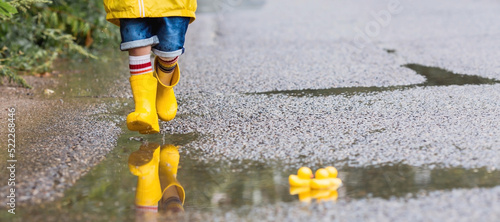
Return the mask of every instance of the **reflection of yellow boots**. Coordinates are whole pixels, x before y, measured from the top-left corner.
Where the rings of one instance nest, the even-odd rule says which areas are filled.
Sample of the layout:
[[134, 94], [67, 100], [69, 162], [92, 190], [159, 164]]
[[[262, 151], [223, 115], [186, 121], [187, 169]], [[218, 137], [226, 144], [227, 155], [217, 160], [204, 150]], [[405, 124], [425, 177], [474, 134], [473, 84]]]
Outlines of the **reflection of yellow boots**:
[[138, 177], [136, 192], [135, 204], [138, 206], [153, 206], [157, 207], [158, 202], [161, 198], [162, 192], [158, 173], [159, 159], [160, 153], [159, 144], [151, 143], [141, 145], [140, 149], [132, 153], [129, 157], [128, 163], [130, 172]]
[[179, 208], [180, 211], [183, 211], [182, 206], [184, 204], [185, 196], [184, 188], [182, 186], [176, 179], [178, 166], [180, 157], [179, 152], [177, 147], [173, 145], [165, 145], [161, 147], [160, 156], [160, 162], [159, 173], [161, 188], [163, 195], [160, 208], [168, 210], [172, 210], [172, 208]]
[[159, 133], [159, 128], [158, 117], [156, 111], [156, 98], [157, 80], [153, 76], [146, 74], [141, 75], [130, 76], [130, 82], [135, 104], [135, 111], [131, 113], [127, 116], [127, 126], [129, 130], [134, 131], [138, 131], [141, 133], [146, 134]]
[[173, 72], [170, 84], [166, 84], [161, 82], [157, 72], [157, 68], [159, 63], [158, 61], [159, 57], [155, 57], [155, 75], [158, 79], [157, 95], [156, 102], [156, 107], [158, 116], [161, 120], [165, 121], [169, 121], [173, 119], [176, 115], [177, 109], [178, 107], [173, 88], [179, 82], [180, 76], [180, 71], [178, 63]]

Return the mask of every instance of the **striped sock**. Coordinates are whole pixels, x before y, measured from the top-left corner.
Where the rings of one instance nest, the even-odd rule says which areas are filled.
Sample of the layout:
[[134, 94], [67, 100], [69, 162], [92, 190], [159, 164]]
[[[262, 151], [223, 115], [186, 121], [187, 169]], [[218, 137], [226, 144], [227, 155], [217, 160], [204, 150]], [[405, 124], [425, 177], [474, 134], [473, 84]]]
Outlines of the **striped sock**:
[[162, 83], [166, 85], [170, 85], [171, 80], [173, 72], [177, 65], [177, 63], [179, 56], [175, 57], [171, 57], [165, 58], [160, 57], [159, 61], [158, 70], [157, 72]]
[[129, 56], [129, 62], [130, 74], [133, 75], [140, 75], [145, 74], [152, 73], [152, 66], [149, 53], [148, 55], [138, 56]]

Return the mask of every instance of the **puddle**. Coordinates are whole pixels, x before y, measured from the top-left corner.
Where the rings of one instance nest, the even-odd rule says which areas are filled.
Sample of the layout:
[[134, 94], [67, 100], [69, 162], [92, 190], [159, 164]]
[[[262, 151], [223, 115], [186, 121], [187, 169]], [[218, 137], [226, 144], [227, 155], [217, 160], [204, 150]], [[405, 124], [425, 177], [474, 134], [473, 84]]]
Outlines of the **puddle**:
[[500, 170], [489, 171], [485, 168], [474, 169], [454, 168], [437, 168], [431, 169], [427, 167], [415, 167], [401, 164], [390, 166], [376, 166], [361, 168], [345, 168], [341, 170], [344, 183], [345, 198], [354, 198], [377, 197], [388, 199], [392, 197], [402, 197], [415, 194], [421, 192], [429, 192], [439, 190], [448, 190], [462, 188], [493, 187], [500, 184]]
[[278, 94], [283, 94], [291, 96], [320, 96], [341, 95], [345, 95], [347, 96], [355, 94], [370, 93], [387, 91], [404, 90], [418, 87], [437, 86], [468, 85], [474, 85], [495, 84], [500, 83], [500, 81], [498, 80], [482, 77], [476, 75], [456, 74], [441, 68], [425, 66], [417, 64], [407, 64], [402, 66], [412, 70], [425, 77], [426, 81], [424, 83], [407, 85], [402, 85], [382, 87], [346, 87], [322, 89], [289, 90], [281, 91], [273, 91], [254, 93], [247, 93], [250, 94], [263, 94], [267, 95]]
[[390, 54], [392, 54], [396, 53], [396, 50], [394, 49], [385, 49], [383, 50]]
[[[40, 205], [23, 206], [16, 217], [21, 221], [34, 221], [47, 218], [55, 220], [130, 221], [137, 219], [134, 203], [137, 181], [137, 177], [131, 174], [128, 164], [129, 156], [145, 142], [180, 146], [180, 161], [177, 179], [186, 192], [186, 198], [184, 213], [213, 211], [223, 212], [256, 206], [281, 202], [299, 202], [298, 196], [289, 194], [288, 175], [295, 174], [295, 170], [290, 170], [279, 164], [269, 165], [248, 161], [239, 165], [218, 162], [202, 163], [194, 160], [197, 155], [188, 144], [199, 137], [195, 134], [171, 135], [155, 135], [139, 136], [135, 133], [126, 131], [119, 140], [116, 148], [106, 156], [106, 159], [84, 176], [71, 188], [66, 191], [64, 197], [57, 201]], [[344, 184], [338, 191], [338, 199], [346, 200], [373, 197], [387, 198], [411, 196], [418, 193], [459, 188], [492, 187], [500, 185], [500, 171], [489, 171], [484, 168], [479, 169], [414, 167], [402, 164], [375, 166], [362, 168], [352, 167], [339, 168], [339, 176]], [[6, 216], [0, 212], [0, 219]]]
[[407, 64], [402, 66], [413, 70], [419, 74], [425, 76], [426, 80], [423, 84], [418, 84], [415, 86], [440, 86], [463, 85], [476, 85], [493, 84], [500, 83], [500, 80], [491, 79], [475, 75], [458, 74], [448, 71], [444, 69], [434, 67], [430, 67], [417, 64]]

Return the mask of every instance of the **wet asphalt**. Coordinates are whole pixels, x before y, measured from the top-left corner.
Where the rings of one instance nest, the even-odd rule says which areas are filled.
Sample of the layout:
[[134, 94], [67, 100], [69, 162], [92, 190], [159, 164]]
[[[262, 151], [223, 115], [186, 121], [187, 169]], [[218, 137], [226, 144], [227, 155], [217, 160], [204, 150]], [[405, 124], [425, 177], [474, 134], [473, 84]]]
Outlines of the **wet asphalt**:
[[[182, 79], [177, 91], [180, 96], [179, 118], [164, 125], [163, 130], [168, 133], [200, 132], [205, 137], [192, 145], [205, 153], [199, 159], [215, 159], [271, 161], [280, 160], [295, 167], [301, 164], [330, 163], [361, 166], [400, 162], [416, 166], [428, 165], [499, 168], [500, 164], [498, 119], [500, 103], [500, 68], [493, 62], [499, 46], [489, 37], [500, 31], [492, 22], [498, 17], [496, 10], [500, 5], [494, 2], [446, 1], [435, 3], [428, 1], [398, 1], [398, 14], [392, 14], [385, 27], [379, 24], [378, 34], [367, 43], [360, 43], [357, 31], [378, 20], [371, 15], [388, 11], [390, 1], [362, 2], [320, 1], [314, 4], [300, 1], [268, 1], [254, 9], [234, 9], [226, 13], [200, 14], [197, 21], [190, 26], [187, 43], [187, 51], [181, 60]], [[404, 66], [408, 64], [435, 67], [464, 75], [475, 75], [496, 80], [493, 84], [425, 86], [426, 77]], [[373, 91], [343, 95], [309, 96], [306, 93], [328, 89], [349, 91], [350, 87], [373, 87]], [[379, 92], [377, 88], [405, 85], [418, 86]], [[291, 90], [299, 95], [279, 94]], [[475, 39], [483, 38], [478, 45]], [[300, 91], [304, 90], [305, 96], [300, 96]]]
[[[86, 61], [62, 62], [68, 65], [59, 66], [57, 71], [66, 74], [46, 79], [30, 76], [25, 79], [34, 87], [30, 90], [7, 86], [3, 87], [1, 92], [8, 97], [2, 97], [1, 109], [6, 109], [12, 107], [16, 108], [16, 151], [15, 155], [16, 165], [16, 205], [23, 206], [56, 200], [63, 196], [65, 190], [75, 184], [76, 181], [104, 159], [106, 154], [116, 147], [118, 136], [122, 133], [121, 124], [125, 117], [122, 113], [117, 114], [116, 109], [123, 109], [123, 101], [119, 98], [126, 98], [129, 93], [114, 82], [120, 73], [109, 71], [115, 67], [102, 68], [102, 64]], [[6, 183], [1, 185], [0, 196], [7, 196], [10, 187]], [[1, 168], [7, 167], [7, 150], [0, 163]], [[7, 181], [9, 176], [4, 170], [0, 175], [0, 179]], [[45, 89], [54, 90], [54, 94], [49, 95], [43, 94]], [[110, 84], [109, 79], [113, 79], [112, 87], [104, 86]], [[96, 81], [96, 75], [100, 75], [101, 82]], [[1, 118], [1, 122], [7, 122], [6, 116]], [[2, 135], [8, 129], [3, 127]], [[101, 73], [106, 73], [108, 77], [103, 77]], [[2, 138], [1, 143], [7, 144]]]
[[[415, 64], [427, 67], [434, 67], [465, 75], [471, 75], [500, 80], [500, 68], [497, 59], [500, 47], [497, 35], [500, 29], [495, 23], [499, 18], [500, 3], [493, 1], [355, 1], [278, 1], [267, 1], [259, 6], [247, 9], [236, 9], [216, 14], [200, 14], [197, 21], [190, 26], [187, 43], [187, 53], [181, 58], [182, 78], [177, 91], [180, 96], [179, 118], [162, 126], [165, 133], [198, 132], [203, 136], [189, 146], [203, 154], [198, 157], [200, 161], [227, 160], [239, 163], [249, 160], [271, 163], [278, 162], [292, 168], [304, 165], [315, 166], [334, 165], [363, 167], [382, 164], [402, 163], [414, 166], [480, 168], [492, 170], [500, 168], [500, 130], [498, 126], [500, 118], [500, 85], [496, 83], [479, 85], [418, 86], [394, 90], [310, 96], [311, 91], [327, 89], [349, 91], [349, 87], [383, 87], [422, 84], [427, 78], [404, 65]], [[303, 215], [298, 205], [276, 205], [259, 208], [243, 218], [258, 218], [273, 221], [276, 215], [285, 220], [355, 220], [379, 221], [383, 219], [417, 221], [495, 221], [498, 216], [498, 187], [490, 189], [455, 190], [430, 193], [411, 200], [391, 199], [354, 200], [348, 203], [338, 203], [331, 209]], [[390, 18], [380, 22], [377, 16], [392, 8], [399, 9]], [[372, 25], [362, 38], [359, 33], [368, 25]], [[282, 93], [290, 90], [296, 95]], [[300, 90], [304, 90], [304, 96], [300, 96]], [[377, 21], [379, 29], [374, 28]]]
[[[280, 165], [293, 170], [303, 165], [314, 166], [363, 167], [400, 163], [418, 167], [441, 168], [462, 167], [468, 169], [483, 167], [488, 170], [500, 169], [500, 130], [497, 126], [500, 119], [500, 84], [423, 86], [427, 78], [404, 65], [411, 64], [440, 68], [456, 73], [500, 80], [498, 26], [500, 3], [492, 0], [478, 1], [338, 1], [256, 0], [247, 2], [231, 1], [216, 1], [220, 11], [199, 13], [196, 21], [189, 27], [185, 54], [180, 58], [181, 80], [176, 89], [179, 102], [178, 116], [173, 121], [162, 124], [162, 133], [171, 134], [197, 133], [198, 139], [184, 146], [184, 151], [200, 153], [194, 159], [204, 162], [226, 161], [236, 165], [249, 161]], [[37, 152], [25, 152], [26, 173], [20, 191], [26, 201], [37, 202], [62, 196], [62, 191], [101, 160], [115, 145], [124, 117], [108, 114], [116, 107], [127, 107], [131, 101], [125, 75], [114, 81], [114, 93], [101, 94], [113, 99], [76, 106], [52, 104], [61, 119], [51, 118], [37, 120], [35, 132], [49, 132], [46, 142], [36, 138], [25, 142]], [[498, 205], [500, 194], [498, 187], [435, 191], [406, 198], [376, 198], [341, 200], [334, 204], [305, 206], [299, 203], [281, 203], [239, 209], [221, 214], [207, 212], [193, 213], [192, 218], [210, 218], [214, 221], [239, 219], [266, 221], [284, 220], [289, 221], [382, 221], [495, 221], [500, 217]], [[319, 96], [305, 93], [327, 89], [341, 92]], [[352, 87], [373, 87], [374, 91], [347, 93]], [[416, 85], [412, 87], [391, 90], [375, 90], [381, 87]], [[394, 9], [389, 20], [377, 17], [390, 9]], [[370, 33], [360, 34], [368, 24], [372, 25]], [[292, 90], [297, 94], [279, 93]], [[63, 148], [51, 151], [54, 146]], [[119, 73], [126, 74], [126, 67]], [[59, 135], [52, 132], [66, 132]]]
[[[66, 105], [58, 101], [46, 102], [30, 108], [31, 112], [21, 105], [14, 105], [18, 110], [17, 143], [16, 158], [17, 162], [16, 183], [17, 204], [22, 205], [28, 203], [40, 203], [44, 201], [52, 201], [63, 196], [64, 190], [72, 186], [80, 177], [105, 158], [106, 154], [113, 149], [116, 144], [116, 139], [122, 130], [116, 122], [102, 119], [98, 116], [106, 112], [109, 107], [99, 104], [81, 103], [75, 108], [75, 103]], [[8, 187], [4, 185], [1, 194], [7, 195]]]
[[375, 198], [352, 201], [337, 201], [335, 204], [327, 203], [315, 205], [308, 205], [296, 202], [294, 203], [281, 203], [265, 206], [257, 206], [242, 208], [237, 211], [226, 213], [222, 213], [204, 212], [191, 214], [187, 220], [196, 220], [203, 217], [203, 221], [497, 221], [500, 216], [500, 209], [498, 203], [500, 200], [500, 189], [497, 187], [489, 190], [481, 189], [473, 189], [467, 190], [459, 189], [447, 192], [441, 191], [432, 192], [421, 196], [406, 198], [394, 198], [387, 200]]

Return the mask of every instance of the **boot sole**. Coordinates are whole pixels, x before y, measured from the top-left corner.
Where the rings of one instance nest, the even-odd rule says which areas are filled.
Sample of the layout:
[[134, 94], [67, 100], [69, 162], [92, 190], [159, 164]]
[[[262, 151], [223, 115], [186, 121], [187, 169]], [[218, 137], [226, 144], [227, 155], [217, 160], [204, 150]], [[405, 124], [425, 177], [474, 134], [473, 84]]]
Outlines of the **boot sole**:
[[155, 127], [153, 126], [149, 123], [144, 121], [136, 120], [134, 121], [127, 122], [127, 126], [129, 130], [134, 131], [138, 131], [143, 134], [149, 134], [158, 133], [159, 131], [159, 126]]
[[133, 112], [127, 116], [127, 128], [132, 131], [138, 131], [143, 134], [149, 134], [158, 133], [159, 131], [159, 127], [158, 120], [153, 120], [153, 123], [149, 120], [139, 113], [137, 113]]

